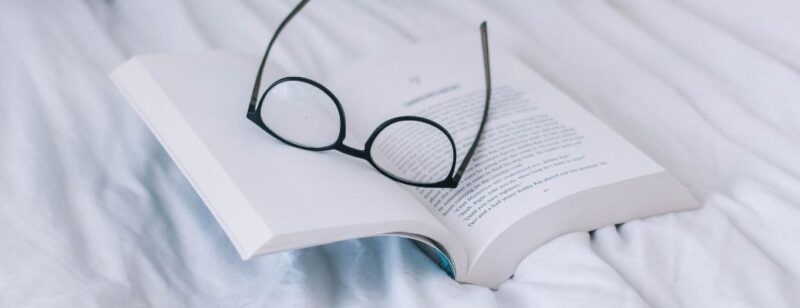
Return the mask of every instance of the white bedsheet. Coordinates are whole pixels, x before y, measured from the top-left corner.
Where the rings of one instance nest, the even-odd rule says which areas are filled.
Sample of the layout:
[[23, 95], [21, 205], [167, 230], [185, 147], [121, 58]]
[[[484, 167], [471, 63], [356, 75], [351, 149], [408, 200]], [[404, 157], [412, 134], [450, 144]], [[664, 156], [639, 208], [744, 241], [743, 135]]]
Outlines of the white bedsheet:
[[495, 291], [454, 282], [406, 240], [381, 238], [355, 240], [241, 261], [216, 222], [166, 154], [105, 75], [133, 54], [223, 49], [260, 53], [273, 29], [296, 1], [10, 1], [0, 2], [0, 307], [267, 306], [271, 307], [356, 305], [390, 307], [429, 306], [487, 307], [542, 306], [778, 307], [800, 305], [800, 40], [800, 2], [787, 0], [517, 1], [312, 1], [292, 26], [302, 30], [278, 44], [293, 56], [278, 59], [285, 68], [321, 75], [393, 44], [436, 39], [474, 28], [485, 18], [490, 25], [490, 38], [500, 43], [671, 171], [705, 205], [701, 210], [660, 216], [584, 233], [567, 234], [540, 248], [522, 262], [514, 278]]

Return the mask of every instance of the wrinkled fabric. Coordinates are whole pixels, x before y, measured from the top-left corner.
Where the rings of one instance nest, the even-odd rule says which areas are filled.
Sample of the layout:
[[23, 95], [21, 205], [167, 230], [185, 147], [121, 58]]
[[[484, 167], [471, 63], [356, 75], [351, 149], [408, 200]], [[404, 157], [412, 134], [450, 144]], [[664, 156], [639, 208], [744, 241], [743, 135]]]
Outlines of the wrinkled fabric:
[[434, 307], [599, 306], [619, 307], [800, 306], [800, 79], [800, 2], [777, 0], [751, 1], [627, 0], [593, 1], [312, 1], [291, 25], [293, 32], [280, 39], [275, 61], [288, 71], [322, 78], [353, 62], [399, 44], [436, 40], [476, 28], [483, 19], [489, 21], [490, 37], [653, 158], [684, 183], [704, 206], [699, 210], [665, 215], [558, 237], [524, 259], [514, 277], [496, 291], [454, 282], [408, 241], [389, 237], [353, 240], [242, 261], [201, 200], [106, 75], [133, 54], [191, 52], [219, 49], [259, 54], [276, 26], [296, 2], [292, 1], [11, 1], [0, 2], [0, 307], [278, 307], [327, 306]]

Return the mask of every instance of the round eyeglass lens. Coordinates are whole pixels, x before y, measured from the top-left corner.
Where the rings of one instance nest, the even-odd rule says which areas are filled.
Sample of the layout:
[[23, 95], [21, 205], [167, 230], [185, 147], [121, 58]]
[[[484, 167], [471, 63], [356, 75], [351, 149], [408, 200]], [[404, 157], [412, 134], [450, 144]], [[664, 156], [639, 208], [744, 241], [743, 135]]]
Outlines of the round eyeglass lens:
[[289, 80], [274, 85], [267, 93], [263, 101], [260, 116], [265, 125], [276, 134], [290, 143], [311, 148], [323, 148], [331, 145], [336, 142], [340, 132], [340, 119], [339, 112], [333, 100], [324, 92], [313, 85], [301, 81]]
[[371, 147], [371, 155], [374, 162], [381, 170], [403, 180], [414, 183], [427, 184], [436, 183], [446, 179], [453, 167], [454, 163], [453, 145], [444, 133], [433, 125], [419, 121], [407, 120], [393, 123], [383, 129], [375, 138]]

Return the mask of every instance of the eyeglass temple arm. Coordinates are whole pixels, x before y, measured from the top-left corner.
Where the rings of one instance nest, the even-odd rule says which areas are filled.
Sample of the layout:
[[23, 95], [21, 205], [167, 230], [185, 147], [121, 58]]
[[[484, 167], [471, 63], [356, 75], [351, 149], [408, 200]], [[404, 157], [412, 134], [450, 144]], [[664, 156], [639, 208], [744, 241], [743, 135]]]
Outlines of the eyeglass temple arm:
[[272, 47], [278, 36], [283, 29], [289, 22], [310, 0], [302, 0], [278, 26], [270, 41], [262, 58], [260, 66], [256, 77], [255, 82], [248, 109], [248, 112], [255, 112], [255, 108], [258, 102], [258, 96], [260, 91], [260, 87], [261, 81], [262, 76], [268, 56]]
[[453, 177], [455, 184], [459, 182], [471, 159], [476, 149], [485, 127], [487, 121], [490, 103], [491, 91], [491, 80], [489, 56], [489, 52], [487, 28], [487, 24], [484, 20], [480, 27], [483, 56], [484, 74], [486, 87], [485, 104], [481, 122], [476, 136], [464, 159]]

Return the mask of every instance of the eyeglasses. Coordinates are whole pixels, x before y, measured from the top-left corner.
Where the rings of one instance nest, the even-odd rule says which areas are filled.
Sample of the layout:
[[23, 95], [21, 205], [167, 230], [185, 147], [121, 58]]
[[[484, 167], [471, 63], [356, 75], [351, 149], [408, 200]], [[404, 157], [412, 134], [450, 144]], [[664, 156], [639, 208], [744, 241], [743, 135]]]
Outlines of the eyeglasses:
[[318, 82], [302, 77], [295, 76], [282, 78], [271, 84], [259, 98], [261, 80], [268, 55], [279, 34], [288, 23], [310, 0], [302, 0], [280, 24], [271, 38], [261, 61], [247, 112], [247, 118], [273, 137], [288, 145], [310, 151], [336, 150], [345, 154], [366, 160], [382, 174], [400, 183], [418, 187], [456, 188], [475, 151], [486, 124], [490, 104], [491, 88], [487, 28], [486, 21], [480, 25], [485, 84], [486, 88], [484, 107], [479, 129], [460, 166], [456, 169], [456, 146], [452, 136], [443, 126], [427, 118], [416, 116], [400, 116], [385, 121], [374, 130], [367, 140], [363, 151], [344, 144], [346, 125], [343, 107], [334, 94]]

